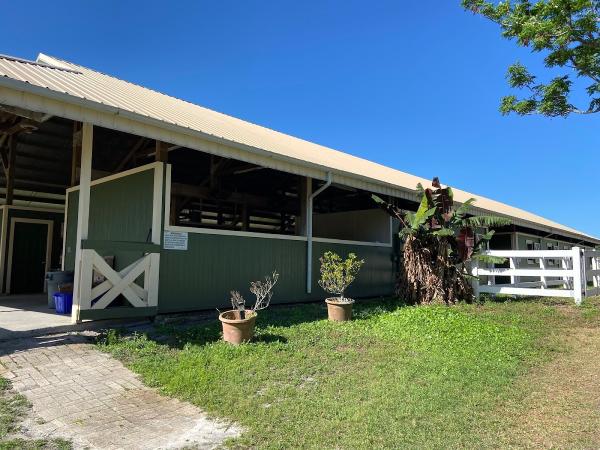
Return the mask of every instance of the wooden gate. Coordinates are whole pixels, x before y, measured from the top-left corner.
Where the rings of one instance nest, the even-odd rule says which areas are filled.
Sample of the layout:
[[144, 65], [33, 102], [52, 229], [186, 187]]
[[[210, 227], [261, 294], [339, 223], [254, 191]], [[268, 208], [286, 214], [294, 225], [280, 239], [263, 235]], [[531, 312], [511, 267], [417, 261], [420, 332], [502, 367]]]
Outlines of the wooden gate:
[[[117, 318], [129, 316], [142, 316], [155, 314], [158, 303], [158, 291], [160, 256], [160, 246], [152, 244], [129, 242], [105, 241], [84, 241], [82, 253], [80, 300], [79, 307], [80, 320], [96, 318]], [[135, 261], [119, 271], [113, 269], [97, 251], [104, 249], [113, 249], [115, 248], [141, 254]], [[126, 308], [107, 308], [121, 295], [130, 305]], [[93, 287], [93, 276], [95, 272], [106, 280]]]

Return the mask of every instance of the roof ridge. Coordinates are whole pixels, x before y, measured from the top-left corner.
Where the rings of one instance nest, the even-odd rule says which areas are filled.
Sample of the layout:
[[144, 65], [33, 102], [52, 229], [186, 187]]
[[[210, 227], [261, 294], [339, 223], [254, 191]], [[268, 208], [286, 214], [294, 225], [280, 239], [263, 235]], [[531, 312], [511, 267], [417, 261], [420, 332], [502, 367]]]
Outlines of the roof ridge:
[[10, 61], [42, 67], [58, 70], [64, 71], [68, 72], [81, 74], [82, 73], [72, 69], [64, 68], [56, 66], [42, 62], [31, 60], [26, 59], [3, 54], [0, 54], [0, 58]]

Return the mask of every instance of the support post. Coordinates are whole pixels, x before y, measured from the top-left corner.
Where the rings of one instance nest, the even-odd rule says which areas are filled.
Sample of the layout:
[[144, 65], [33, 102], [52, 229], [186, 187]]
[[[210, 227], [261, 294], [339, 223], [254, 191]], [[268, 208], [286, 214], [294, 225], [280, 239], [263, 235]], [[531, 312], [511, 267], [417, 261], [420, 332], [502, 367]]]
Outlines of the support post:
[[77, 185], [78, 179], [78, 175], [77, 170], [80, 166], [81, 162], [81, 149], [82, 137], [81, 122], [74, 122], [73, 125], [72, 150], [71, 169], [71, 180], [70, 185], [73, 186]]
[[[306, 290], [309, 295], [312, 291], [312, 264], [313, 254], [312, 250], [313, 240], [313, 208], [314, 198], [330, 186], [332, 182], [332, 176], [331, 172], [327, 172], [327, 178], [326, 183], [313, 193], [308, 196], [306, 211], [307, 248], [307, 278], [306, 276], [307, 283]], [[310, 190], [312, 190], [312, 179], [307, 179], [307, 182], [310, 186]]]
[[582, 280], [582, 270], [581, 251], [580, 247], [573, 247], [571, 251], [572, 251], [573, 283], [574, 297], [576, 305], [581, 305], [583, 298], [582, 289], [583, 291]]
[[169, 144], [157, 140], [155, 146], [155, 160], [157, 161], [164, 162], [168, 162], [168, 154]]
[[2, 214], [2, 220], [0, 240], [0, 292], [8, 294], [5, 289], [4, 285], [5, 277], [6, 255], [7, 240], [8, 224], [8, 216], [9, 210], [8, 206], [4, 205], [0, 207]]
[[5, 204], [9, 206], [13, 204], [14, 192], [14, 186], [15, 168], [17, 140], [16, 133], [10, 137], [8, 160], [8, 169], [6, 175], [6, 199]]
[[300, 214], [296, 220], [296, 235], [301, 236], [306, 236], [307, 218], [307, 205], [308, 199], [312, 193], [312, 179], [305, 177], [301, 177], [298, 184], [298, 188], [300, 207]]
[[84, 123], [82, 129], [81, 163], [80, 174], [77, 231], [76, 238], [75, 271], [72, 321], [75, 323], [80, 321], [80, 313], [81, 309], [89, 309], [91, 306], [91, 291], [92, 273], [91, 262], [88, 258], [84, 258], [84, 252], [82, 248], [82, 241], [88, 238], [90, 197], [93, 143], [93, 125], [89, 123]]

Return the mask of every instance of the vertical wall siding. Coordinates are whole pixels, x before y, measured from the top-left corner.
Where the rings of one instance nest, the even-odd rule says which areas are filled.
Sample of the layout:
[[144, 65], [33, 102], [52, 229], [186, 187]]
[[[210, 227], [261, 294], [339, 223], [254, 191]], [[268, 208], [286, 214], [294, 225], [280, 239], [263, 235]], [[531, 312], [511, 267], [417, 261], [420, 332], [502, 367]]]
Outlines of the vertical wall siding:
[[162, 250], [160, 276], [159, 313], [228, 307], [229, 303], [229, 290], [238, 289], [248, 301], [254, 298], [248, 289], [250, 281], [259, 279], [276, 269], [281, 274], [272, 303], [285, 303], [321, 299], [327, 296], [317, 284], [319, 274], [319, 257], [328, 249], [344, 255], [353, 251], [366, 262], [358, 278], [347, 294], [358, 297], [391, 294], [393, 285], [392, 248], [340, 244], [314, 243], [313, 284], [312, 294], [306, 294], [306, 245], [305, 241], [189, 233], [188, 251]]
[[[96, 185], [91, 187], [89, 230], [89, 239], [140, 242], [148, 242], [151, 231], [154, 170], [146, 170], [131, 175]], [[74, 269], [75, 246], [77, 223], [78, 191], [69, 192], [67, 218], [67, 232], [65, 250], [65, 269], [70, 271]], [[115, 268], [120, 269], [126, 266], [143, 255], [115, 250], [98, 252], [103, 255], [115, 255]]]

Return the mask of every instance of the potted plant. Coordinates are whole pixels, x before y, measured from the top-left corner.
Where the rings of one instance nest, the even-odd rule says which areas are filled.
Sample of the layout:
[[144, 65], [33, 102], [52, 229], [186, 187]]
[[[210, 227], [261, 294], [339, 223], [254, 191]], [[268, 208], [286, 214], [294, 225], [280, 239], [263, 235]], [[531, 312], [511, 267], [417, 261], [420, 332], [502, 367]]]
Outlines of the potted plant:
[[243, 342], [247, 342], [251, 340], [254, 334], [254, 328], [258, 310], [266, 309], [269, 305], [273, 294], [273, 288], [278, 281], [279, 275], [275, 270], [271, 276], [266, 276], [264, 280], [254, 281], [250, 283], [250, 291], [255, 295], [256, 299], [254, 306], [250, 309], [246, 309], [245, 304], [245, 300], [238, 290], [231, 291], [231, 302], [233, 309], [219, 314], [219, 319], [222, 323], [223, 335], [224, 341], [237, 345]]
[[328, 319], [332, 321], [346, 321], [351, 320], [354, 300], [344, 296], [344, 292], [355, 279], [361, 267], [364, 263], [364, 260], [358, 260], [356, 254], [352, 253], [344, 260], [334, 252], [328, 251], [320, 258], [321, 265], [320, 269], [321, 277], [318, 282], [322, 289], [329, 293], [338, 295], [326, 299], [328, 310]]

